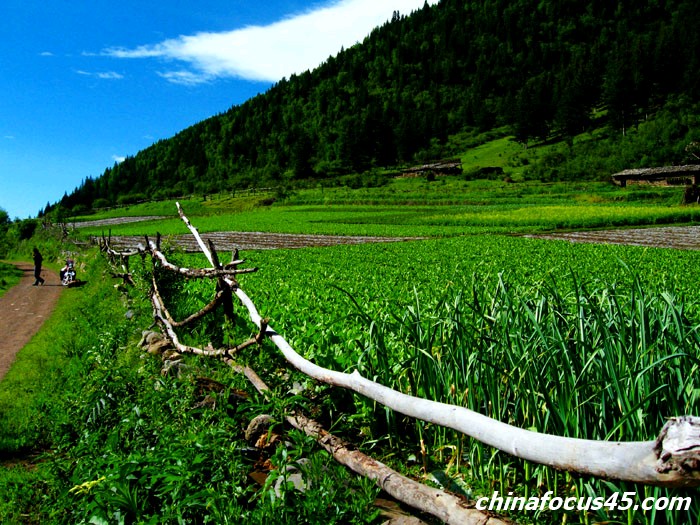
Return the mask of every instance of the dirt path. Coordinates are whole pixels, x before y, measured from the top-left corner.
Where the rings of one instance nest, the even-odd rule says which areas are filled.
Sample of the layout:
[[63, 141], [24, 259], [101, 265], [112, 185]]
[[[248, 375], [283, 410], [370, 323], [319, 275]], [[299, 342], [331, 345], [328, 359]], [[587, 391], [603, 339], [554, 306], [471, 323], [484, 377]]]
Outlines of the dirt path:
[[9, 289], [0, 299], [0, 381], [4, 377], [14, 360], [16, 355], [31, 339], [51, 313], [63, 288], [56, 273], [45, 269], [41, 271], [46, 283], [42, 286], [31, 286], [34, 282], [33, 267], [31, 263], [13, 263], [24, 272], [19, 284]]

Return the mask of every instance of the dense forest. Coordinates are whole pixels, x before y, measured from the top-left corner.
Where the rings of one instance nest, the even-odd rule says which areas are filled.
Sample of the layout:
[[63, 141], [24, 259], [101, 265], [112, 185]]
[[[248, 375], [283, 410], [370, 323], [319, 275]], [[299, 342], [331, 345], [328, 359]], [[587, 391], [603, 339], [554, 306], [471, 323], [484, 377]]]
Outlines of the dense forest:
[[664, 111], [673, 123], [668, 140], [680, 142], [657, 161], [674, 162], [689, 134], [688, 126], [679, 114], [697, 111], [700, 93], [700, 13], [694, 0], [550, 0], [444, 0], [405, 16], [397, 11], [389, 22], [375, 29], [364, 41], [333, 56], [313, 70], [281, 80], [265, 93], [190, 127], [105, 170], [101, 177], [87, 177], [80, 187], [57, 204], [68, 209], [84, 209], [147, 197], [156, 198], [265, 185], [276, 186], [303, 180], [326, 179], [450, 155], [460, 150], [453, 138], [504, 127], [519, 141], [568, 140], [593, 128], [604, 128], [608, 134], [620, 137], [649, 117]]

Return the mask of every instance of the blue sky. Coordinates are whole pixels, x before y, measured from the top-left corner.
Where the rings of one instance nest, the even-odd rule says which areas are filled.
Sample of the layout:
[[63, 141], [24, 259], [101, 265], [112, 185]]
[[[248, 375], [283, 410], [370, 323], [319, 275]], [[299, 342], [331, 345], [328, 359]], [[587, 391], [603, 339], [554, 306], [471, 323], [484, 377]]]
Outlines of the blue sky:
[[196, 2], [185, 0], [89, 0], [3, 0], [0, 19], [0, 205], [12, 219], [34, 217], [48, 202], [54, 203], [89, 176], [98, 177], [109, 166], [191, 125], [230, 108], [267, 89], [282, 78], [317, 66], [329, 56], [360, 41], [375, 27], [390, 19], [394, 10], [406, 15], [423, 6], [425, 0], [200, 0]]

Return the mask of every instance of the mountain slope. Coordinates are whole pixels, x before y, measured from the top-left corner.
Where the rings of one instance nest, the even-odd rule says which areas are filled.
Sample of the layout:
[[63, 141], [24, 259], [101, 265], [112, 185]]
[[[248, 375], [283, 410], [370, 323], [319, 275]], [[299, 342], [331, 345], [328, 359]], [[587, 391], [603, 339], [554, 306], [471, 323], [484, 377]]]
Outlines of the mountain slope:
[[[373, 31], [362, 43], [342, 51], [315, 69], [280, 81], [267, 92], [157, 143], [85, 182], [59, 203], [65, 208], [88, 207], [137, 199], [263, 185], [292, 184], [296, 179], [323, 178], [454, 154], [456, 146], [451, 137], [506, 125], [520, 142], [558, 137], [572, 141], [574, 136], [599, 125], [620, 137], [670, 101], [680, 116], [700, 100], [700, 14], [692, 0], [588, 1], [487, 0], [478, 2], [445, 0], [402, 18], [397, 12], [391, 21]], [[670, 126], [685, 126], [672, 140], [688, 142], [692, 126], [672, 116]], [[677, 161], [678, 144], [660, 156], [670, 162]]]

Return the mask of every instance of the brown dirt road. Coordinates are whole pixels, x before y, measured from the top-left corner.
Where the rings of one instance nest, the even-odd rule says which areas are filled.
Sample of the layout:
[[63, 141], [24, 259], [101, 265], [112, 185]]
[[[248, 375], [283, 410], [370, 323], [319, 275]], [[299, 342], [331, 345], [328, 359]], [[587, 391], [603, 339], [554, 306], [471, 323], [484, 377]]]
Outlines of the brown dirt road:
[[4, 377], [14, 361], [16, 355], [31, 339], [50, 315], [63, 289], [57, 273], [42, 268], [42, 276], [46, 283], [42, 286], [31, 286], [34, 282], [33, 267], [31, 263], [13, 263], [24, 272], [18, 284], [8, 290], [0, 299], [0, 381]]

